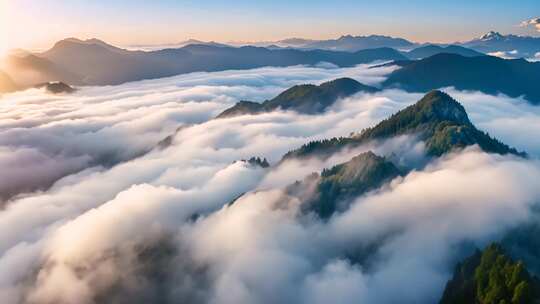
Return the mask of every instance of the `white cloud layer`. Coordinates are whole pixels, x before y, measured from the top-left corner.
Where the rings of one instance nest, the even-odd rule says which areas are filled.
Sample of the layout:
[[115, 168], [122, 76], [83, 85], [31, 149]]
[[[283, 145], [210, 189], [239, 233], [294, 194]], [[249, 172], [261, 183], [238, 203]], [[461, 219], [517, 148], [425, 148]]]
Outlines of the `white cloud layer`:
[[488, 55], [493, 56], [499, 57], [505, 59], [514, 59], [519, 57], [519, 53], [517, 50], [513, 50], [511, 51], [500, 51], [488, 53]]
[[[298, 67], [193, 74], [110, 87], [84, 87], [73, 95], [52, 96], [36, 89], [5, 95], [0, 105], [0, 179], [8, 182], [0, 187], [5, 196], [15, 195], [0, 212], [0, 298], [9, 303], [139, 303], [162, 302], [221, 303], [322, 303], [393, 303], [400, 302], [431, 303], [437, 301], [454, 261], [464, 254], [455, 247], [466, 240], [480, 245], [528, 218], [530, 205], [540, 200], [536, 182], [540, 177], [540, 142], [533, 140], [540, 131], [540, 111], [523, 100], [445, 89], [465, 106], [475, 124], [497, 138], [534, 156], [530, 160], [490, 155], [471, 149], [446, 157], [393, 182], [380, 191], [358, 198], [350, 210], [325, 222], [298, 216], [298, 200], [284, 195], [282, 188], [310, 173], [343, 162], [368, 149], [409, 164], [423, 162], [423, 144], [410, 135], [341, 152], [326, 160], [288, 161], [273, 169], [262, 169], [237, 160], [261, 155], [275, 165], [284, 153], [311, 140], [347, 135], [372, 125], [421, 98], [421, 94], [411, 94], [392, 89], [375, 94], [360, 94], [341, 100], [321, 116], [308, 116], [285, 111], [215, 120], [210, 119], [239, 100], [262, 101], [297, 83], [318, 83], [340, 77], [352, 77], [370, 85], [379, 83], [392, 68], [368, 69], [364, 66], [342, 69], [322, 65], [318, 68]], [[154, 149], [157, 143], [180, 127], [168, 149]], [[359, 253], [374, 246], [376, 250], [365, 258]], [[247, 192], [231, 206], [227, 203]]]
[[[239, 100], [249, 100], [262, 101], [295, 84], [307, 82], [318, 83], [332, 79], [337, 76], [352, 77], [369, 84], [375, 84], [383, 80], [382, 76], [393, 68], [367, 69], [363, 66], [345, 69], [308, 68], [299, 66], [287, 68], [263, 68], [254, 70], [210, 73], [197, 73], [157, 80], [149, 80], [112, 87], [94, 87], [82, 88], [72, 95], [53, 96], [36, 89], [4, 96], [0, 105], [0, 146], [6, 147], [0, 150], [0, 161], [12, 164], [3, 172], [8, 176], [16, 176], [6, 187], [13, 191], [0, 189], [0, 200], [11, 196], [19, 190], [43, 190], [62, 176], [73, 173], [90, 166], [110, 166], [139, 156], [155, 147], [157, 143], [180, 127], [207, 121]], [[27, 180], [20, 179], [22, 162], [39, 162], [48, 169], [38, 176], [28, 176]], [[48, 168], [57, 162], [59, 168]]]
[[534, 18], [521, 22], [520, 26], [523, 27], [531, 27], [535, 28], [539, 33], [540, 31], [540, 17], [536, 17], [538, 18]]

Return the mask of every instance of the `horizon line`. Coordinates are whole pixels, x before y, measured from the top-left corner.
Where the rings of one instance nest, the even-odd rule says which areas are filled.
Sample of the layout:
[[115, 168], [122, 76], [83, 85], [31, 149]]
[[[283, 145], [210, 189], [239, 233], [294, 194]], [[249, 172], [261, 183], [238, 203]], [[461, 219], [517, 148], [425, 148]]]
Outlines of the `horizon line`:
[[[75, 40], [83, 42], [87, 42], [91, 40], [97, 40], [118, 48], [123, 48], [127, 50], [130, 48], [147, 48], [165, 46], [172, 46], [182, 44], [192, 40], [199, 41], [202, 43], [217, 43], [232, 47], [247, 46], [256, 46], [256, 44], [277, 43], [287, 40], [298, 39], [316, 42], [316, 41], [337, 40], [341, 38], [350, 36], [355, 38], [377, 36], [398, 39], [403, 39], [418, 45], [433, 44], [448, 45], [464, 43], [475, 39], [479, 39], [482, 36], [473, 36], [466, 40], [448, 42], [434, 41], [418, 41], [411, 39], [385, 34], [375, 34], [343, 34], [329, 38], [317, 38], [297, 36], [290, 36], [274, 40], [269, 39], [255, 40], [230, 40], [222, 41], [212, 39], [208, 40], [191, 37], [180, 39], [176, 42], [171, 41], [159, 43], [128, 43], [130, 44], [112, 42], [95, 36], [91, 37], [89, 36], [85, 37], [84, 35], [67, 37], [52, 42], [46, 47], [33, 48], [17, 47], [9, 49], [7, 53], [13, 53], [19, 51], [24, 51], [32, 53], [41, 52], [51, 49], [59, 42], [70, 40]], [[504, 36], [528, 37], [533, 38], [540, 38], [540, 36], [530, 35], [522, 35], [510, 33], [502, 33], [499, 31], [491, 30], [486, 33], [493, 32], [498, 33]]]

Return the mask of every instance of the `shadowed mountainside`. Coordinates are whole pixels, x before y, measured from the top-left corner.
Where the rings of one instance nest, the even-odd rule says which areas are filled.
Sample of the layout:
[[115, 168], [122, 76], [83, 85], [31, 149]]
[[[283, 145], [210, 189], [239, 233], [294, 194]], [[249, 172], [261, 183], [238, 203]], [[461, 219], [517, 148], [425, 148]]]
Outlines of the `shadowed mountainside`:
[[296, 183], [288, 187], [288, 192], [293, 195], [300, 189], [307, 189], [314, 180], [316, 183], [313, 193], [302, 205], [302, 212], [307, 213], [312, 212], [321, 218], [326, 219], [330, 217], [336, 212], [341, 212], [346, 210], [349, 206], [352, 200], [365, 193], [379, 188], [385, 183], [400, 175], [401, 171], [391, 162], [382, 157], [375, 155], [373, 152], [369, 151], [358, 155], [347, 162], [337, 165], [329, 169], [325, 169], [319, 174], [315, 173], [307, 177], [304, 181]]
[[[321, 62], [328, 62], [341, 67], [346, 67], [378, 60], [400, 60], [407, 59], [399, 52], [390, 48], [383, 48], [363, 50], [356, 52], [345, 52], [321, 50], [272, 49], [248, 46], [239, 48], [213, 45], [188, 45], [184, 47], [175, 49], [166, 49], [148, 52], [138, 51], [130, 51], [113, 46], [96, 39], [83, 41], [71, 38], [57, 42], [52, 49], [40, 54], [21, 56], [12, 59], [16, 67], [23, 67], [26, 74], [32, 72], [44, 76], [34, 83], [24, 83], [30, 85], [51, 81], [61, 81], [71, 85], [113, 85], [132, 81], [172, 76], [180, 74], [201, 71], [218, 71], [234, 69], [247, 69], [268, 66], [282, 67], [302, 64], [307, 65], [314, 65]], [[13, 78], [18, 78], [17, 69], [9, 72]]]
[[403, 52], [404, 55], [413, 60], [417, 59], [421, 59], [433, 56], [442, 53], [455, 54], [467, 57], [486, 56], [483, 53], [470, 49], [460, 46], [455, 45], [451, 45], [444, 47], [436, 45], [426, 45], [428, 46], [423, 46], [412, 50], [408, 52]]
[[292, 87], [283, 92], [273, 99], [264, 101], [263, 103], [258, 103], [247, 101], [243, 101], [239, 102], [232, 107], [219, 114], [216, 118], [223, 118], [247, 114], [255, 114], [272, 111], [277, 109], [288, 110], [293, 110], [301, 113], [312, 114], [321, 113], [334, 103], [338, 99], [350, 96], [356, 93], [361, 92], [373, 93], [379, 90], [373, 87], [362, 84], [359, 82], [350, 78], [341, 78], [332, 81], [326, 82], [318, 86], [310, 84], [298, 85]]
[[400, 111], [373, 127], [362, 131], [359, 135], [310, 142], [297, 149], [286, 154], [283, 158], [302, 158], [314, 156], [320, 156], [325, 157], [345, 147], [352, 147], [367, 143], [374, 140], [382, 140], [405, 134], [418, 134], [420, 139], [425, 141], [428, 155], [438, 156], [457, 148], [462, 148], [476, 144], [486, 152], [504, 154], [513, 154], [524, 155], [479, 130], [471, 123], [463, 106], [446, 94], [440, 91], [431, 91], [415, 104]]

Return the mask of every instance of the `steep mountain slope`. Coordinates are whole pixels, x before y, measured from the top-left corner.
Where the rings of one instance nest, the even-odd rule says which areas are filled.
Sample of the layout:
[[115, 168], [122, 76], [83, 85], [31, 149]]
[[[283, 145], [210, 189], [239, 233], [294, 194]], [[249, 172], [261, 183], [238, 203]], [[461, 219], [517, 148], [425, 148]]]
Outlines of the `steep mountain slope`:
[[[68, 39], [57, 42], [53, 48], [39, 55], [41, 57], [53, 62], [64, 69], [75, 71], [79, 74], [84, 76], [84, 80], [85, 84], [99, 85], [118, 84], [126, 81], [174, 75], [174, 66], [169, 66], [166, 60], [162, 59], [158, 56], [148, 56], [148, 54], [153, 54], [139, 51], [129, 51], [114, 47], [96, 39], [92, 40], [82, 41], [72, 39]], [[175, 56], [188, 56], [189, 52], [178, 52]]]
[[[51, 81], [62, 81], [68, 84], [111, 85], [132, 81], [171, 76], [179, 74], [200, 71], [218, 71], [232, 69], [246, 69], [267, 66], [288, 66], [301, 64], [312, 65], [322, 62], [328, 62], [343, 67], [380, 60], [402, 60], [406, 59], [403, 55], [394, 49], [386, 48], [363, 50], [355, 53], [317, 50], [305, 51], [290, 49], [269, 49], [257, 47], [243, 47], [237, 48], [218, 45], [199, 45], [191, 44], [181, 48], [146, 52], [140, 51], [130, 51], [115, 47], [97, 39], [83, 41], [71, 38], [57, 42], [52, 49], [40, 54], [37, 54], [31, 58], [24, 58], [25, 67], [29, 71], [36, 70], [42, 75], [54, 75], [47, 79], [40, 79], [39, 83]], [[59, 69], [70, 73], [73, 77], [57, 77]], [[54, 64], [49, 66], [34, 62], [36, 58]], [[77, 77], [72, 75], [82, 75]]]
[[442, 53], [455, 54], [467, 57], [484, 56], [485, 54], [478, 52], [474, 50], [459, 46], [455, 45], [451, 45], [443, 47], [436, 45], [426, 45], [428, 46], [423, 46], [412, 50], [408, 52], [403, 52], [404, 55], [411, 59], [421, 59]]
[[422, 92], [452, 86], [460, 90], [476, 90], [490, 94], [502, 93], [512, 97], [524, 96], [530, 102], [536, 104], [540, 103], [540, 91], [537, 86], [540, 78], [540, 63], [533, 63], [522, 59], [508, 60], [490, 56], [468, 57], [452, 54], [440, 54], [407, 64], [400, 69], [391, 73], [383, 85], [387, 87], [398, 87], [409, 91]]
[[395, 48], [401, 48], [410, 47], [415, 44], [405, 39], [379, 35], [359, 36], [346, 35], [336, 39], [334, 39], [312, 42], [301, 45], [302, 48], [335, 50], [354, 52], [359, 50], [366, 49], [386, 47]]
[[513, 35], [503, 35], [497, 32], [492, 31], [478, 38], [461, 44], [463, 46], [485, 53], [490, 53], [503, 51], [506, 52], [517, 51], [516, 57], [533, 57], [536, 53], [540, 52], [540, 37], [521, 36]]
[[378, 91], [378, 89], [373, 87], [367, 86], [349, 78], [342, 78], [327, 82], [318, 86], [309, 84], [293, 86], [272, 99], [259, 104], [254, 102], [242, 101], [218, 115], [217, 118], [223, 118], [246, 114], [254, 114], [271, 111], [278, 109], [289, 110], [293, 110], [302, 113], [313, 114], [322, 112], [340, 98], [346, 97], [352, 95], [361, 91], [371, 93]]
[[256, 114], [263, 113], [264, 109], [263, 104], [255, 102], [249, 101], [240, 101], [233, 106], [225, 110], [215, 117], [218, 118], [224, 118], [238, 116], [248, 114]]
[[447, 284], [440, 303], [445, 304], [479, 303], [479, 304], [512, 303], [526, 304], [531, 303], [538, 303], [540, 296], [540, 281], [529, 273], [521, 261], [516, 262], [506, 254], [500, 245], [492, 244], [486, 248], [483, 252], [478, 251], [472, 256], [466, 259], [457, 266], [453, 277]]
[[[313, 196], [303, 205], [304, 212], [313, 212], [322, 218], [328, 218], [337, 211], [342, 211], [347, 208], [351, 200], [367, 192], [378, 188], [387, 182], [401, 174], [400, 170], [393, 164], [382, 157], [379, 157], [370, 151], [356, 156], [347, 162], [322, 171], [318, 179]], [[309, 184], [309, 180], [315, 178], [311, 175], [305, 183]]]
[[504, 154], [520, 154], [514, 149], [492, 138], [487, 134], [479, 130], [471, 123], [465, 110], [459, 103], [443, 92], [437, 91], [431, 91], [415, 104], [400, 111], [373, 127], [362, 131], [359, 135], [351, 137], [334, 138], [327, 140], [311, 142], [294, 151], [287, 153], [283, 158], [300, 158], [312, 156], [327, 156], [345, 147], [352, 147], [367, 143], [373, 140], [382, 140], [405, 134], [417, 134], [421, 140], [425, 141], [428, 155], [438, 156], [455, 149], [477, 144], [486, 152]]

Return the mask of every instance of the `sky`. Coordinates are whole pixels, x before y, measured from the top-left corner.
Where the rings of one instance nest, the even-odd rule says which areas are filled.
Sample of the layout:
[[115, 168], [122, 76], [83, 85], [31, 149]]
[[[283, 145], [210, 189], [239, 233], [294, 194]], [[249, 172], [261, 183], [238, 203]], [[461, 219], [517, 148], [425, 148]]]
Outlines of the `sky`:
[[354, 0], [289, 0], [255, 1], [239, 0], [235, 1], [215, 0], [198, 1], [192, 0], [177, 1], [103, 0], [84, 1], [80, 0], [0, 0], [0, 52], [10, 48], [41, 49], [50, 47], [54, 42], [67, 37], [98, 38], [113, 44], [120, 45], [176, 43], [190, 38], [223, 42], [234, 41], [264, 41], [295, 37], [319, 39], [335, 38], [346, 34], [359, 35], [380, 34], [403, 37], [418, 42], [451, 42], [467, 40], [493, 30], [506, 34], [536, 35], [540, 34], [532, 27], [519, 27], [520, 22], [537, 17], [540, 13], [540, 3], [536, 0], [520, 0], [519, 5], [509, 0], [456, 0], [450, 1], [408, 0], [380, 1]]

